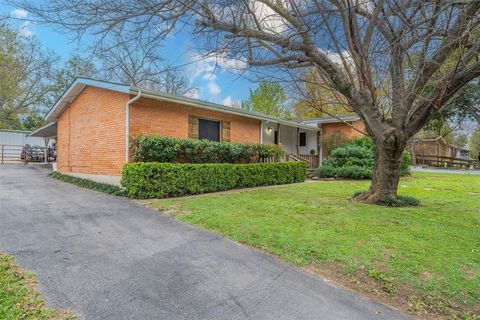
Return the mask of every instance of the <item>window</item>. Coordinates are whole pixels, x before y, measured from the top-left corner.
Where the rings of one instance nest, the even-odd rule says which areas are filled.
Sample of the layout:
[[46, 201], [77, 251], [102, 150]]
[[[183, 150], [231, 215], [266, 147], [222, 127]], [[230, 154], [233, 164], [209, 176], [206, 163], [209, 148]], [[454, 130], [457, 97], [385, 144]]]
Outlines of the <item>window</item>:
[[300, 132], [299, 137], [299, 146], [301, 147], [305, 147], [306, 145], [306, 132]]
[[220, 123], [219, 121], [215, 121], [203, 119], [199, 119], [199, 139], [205, 139], [213, 141], [220, 141]]
[[279, 144], [278, 136], [278, 132], [279, 131], [275, 130], [274, 135], [274, 144]]

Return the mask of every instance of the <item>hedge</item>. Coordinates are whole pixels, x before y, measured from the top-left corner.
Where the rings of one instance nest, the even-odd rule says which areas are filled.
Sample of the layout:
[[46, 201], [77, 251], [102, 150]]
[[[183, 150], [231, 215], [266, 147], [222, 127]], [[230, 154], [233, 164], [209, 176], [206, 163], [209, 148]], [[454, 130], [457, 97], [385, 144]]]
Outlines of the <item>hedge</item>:
[[251, 163], [258, 162], [263, 158], [267, 158], [271, 157], [278, 158], [284, 154], [283, 149], [277, 145], [253, 144], [246, 144], [223, 142], [216, 142], [205, 140], [172, 138], [159, 136], [140, 136], [132, 139], [132, 153], [134, 161], [139, 162], [163, 162], [186, 163]]
[[102, 192], [113, 195], [120, 196], [124, 196], [124, 191], [119, 187], [111, 184], [101, 183], [87, 179], [72, 176], [59, 173], [60, 172], [53, 172], [48, 175], [55, 179], [82, 187]]
[[171, 197], [214, 192], [241, 188], [302, 182], [306, 179], [306, 165], [302, 162], [268, 163], [244, 164], [180, 164], [176, 163], [141, 162], [126, 164], [123, 169], [121, 183], [129, 197], [142, 199]]

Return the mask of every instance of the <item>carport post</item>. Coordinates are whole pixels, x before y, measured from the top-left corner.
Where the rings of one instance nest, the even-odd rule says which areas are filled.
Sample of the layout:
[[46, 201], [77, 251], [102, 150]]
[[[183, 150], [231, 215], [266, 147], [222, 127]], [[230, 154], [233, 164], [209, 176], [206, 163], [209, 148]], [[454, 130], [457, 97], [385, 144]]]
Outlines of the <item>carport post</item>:
[[46, 137], [44, 139], [45, 144], [44, 153], [44, 164], [47, 164], [48, 162], [48, 154], [47, 150], [49, 141], [49, 139], [50, 138]]

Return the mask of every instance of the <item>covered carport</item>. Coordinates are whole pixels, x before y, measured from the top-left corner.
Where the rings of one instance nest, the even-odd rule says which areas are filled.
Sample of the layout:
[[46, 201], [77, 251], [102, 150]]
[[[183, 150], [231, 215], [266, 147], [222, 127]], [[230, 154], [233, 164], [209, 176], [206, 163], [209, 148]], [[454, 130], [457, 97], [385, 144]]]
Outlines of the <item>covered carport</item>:
[[52, 122], [32, 132], [29, 136], [30, 137], [40, 137], [44, 139], [44, 163], [48, 163], [48, 147], [50, 143], [50, 141], [54, 139], [56, 140], [57, 138], [57, 122]]

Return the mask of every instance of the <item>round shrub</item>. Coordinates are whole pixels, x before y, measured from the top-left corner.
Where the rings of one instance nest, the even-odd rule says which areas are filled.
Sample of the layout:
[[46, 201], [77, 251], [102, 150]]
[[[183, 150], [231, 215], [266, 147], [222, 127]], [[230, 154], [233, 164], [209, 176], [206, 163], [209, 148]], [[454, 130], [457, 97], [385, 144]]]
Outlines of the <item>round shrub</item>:
[[[368, 179], [372, 178], [375, 162], [375, 146], [372, 139], [368, 137], [361, 137], [363, 138], [352, 139], [348, 144], [337, 147], [331, 151], [331, 155], [324, 160], [323, 161], [321, 166], [317, 168], [316, 175], [323, 178], [330, 177], [348, 179]], [[404, 151], [402, 160], [401, 171], [401, 176], [409, 175], [410, 159], [409, 152]]]

